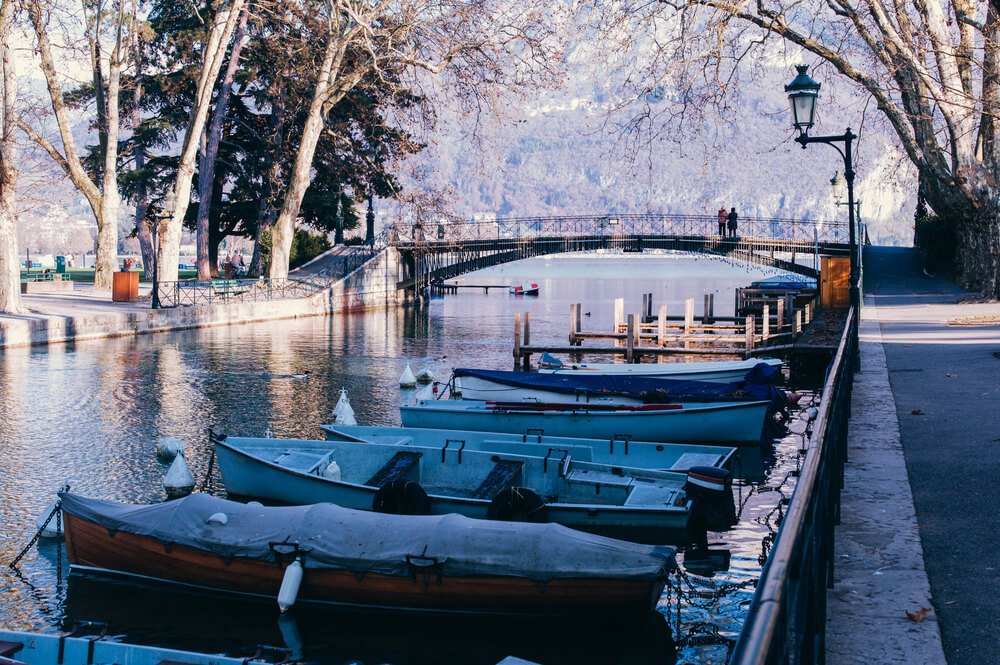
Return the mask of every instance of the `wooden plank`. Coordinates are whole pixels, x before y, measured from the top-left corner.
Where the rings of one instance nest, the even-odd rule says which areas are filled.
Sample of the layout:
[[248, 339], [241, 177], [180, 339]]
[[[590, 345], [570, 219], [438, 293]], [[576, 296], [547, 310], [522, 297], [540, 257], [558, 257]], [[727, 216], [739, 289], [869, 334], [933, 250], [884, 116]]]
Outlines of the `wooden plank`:
[[626, 349], [625, 358], [627, 362], [633, 362], [634, 358], [635, 338], [635, 314], [629, 314], [628, 317], [627, 327]]
[[667, 304], [661, 304], [658, 309], [657, 333], [656, 331], [657, 342], [660, 346], [664, 346], [667, 326]]
[[568, 339], [570, 344], [572, 345], [576, 343], [577, 319], [577, 311], [578, 305], [575, 303], [570, 303], [570, 327]]
[[763, 305], [762, 318], [762, 337], [765, 342], [770, 335], [770, 306], [766, 304]]
[[749, 355], [752, 352], [754, 344], [755, 316], [751, 315], [746, 315], [745, 343], [744, 348], [745, 354]]

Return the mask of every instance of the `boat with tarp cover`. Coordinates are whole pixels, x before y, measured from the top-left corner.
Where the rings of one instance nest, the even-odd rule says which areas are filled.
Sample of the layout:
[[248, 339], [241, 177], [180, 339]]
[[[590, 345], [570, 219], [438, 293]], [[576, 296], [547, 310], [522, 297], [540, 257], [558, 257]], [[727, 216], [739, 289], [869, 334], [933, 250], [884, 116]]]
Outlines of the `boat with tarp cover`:
[[674, 564], [675, 548], [629, 543], [577, 531], [558, 525], [475, 520], [460, 515], [406, 516], [357, 511], [330, 504], [278, 507], [244, 504], [201, 494], [155, 505], [131, 505], [61, 493], [68, 557], [73, 570], [127, 576], [253, 596], [290, 598], [282, 586], [287, 577], [299, 577], [299, 584], [291, 602], [321, 602], [390, 609], [528, 615], [595, 615], [638, 614], [652, 612]]
[[616, 374], [554, 374], [462, 368], [454, 368], [451, 382], [453, 396], [460, 394], [463, 399], [502, 402], [530, 401], [556, 403], [624, 405], [662, 403], [715, 403], [768, 400], [772, 410], [783, 408], [788, 403], [783, 391], [775, 387], [775, 371], [770, 365], [760, 363], [749, 371], [740, 381], [725, 383], [640, 375]]
[[585, 432], [591, 438], [611, 439], [626, 434], [637, 440], [672, 443], [756, 443], [761, 439], [770, 402], [764, 401], [699, 404], [695, 403], [618, 405], [516, 402], [497, 402], [474, 400], [424, 400], [400, 407], [402, 425], [406, 427], [502, 432], [530, 435], [536, 433], [553, 436], [573, 437]]
[[[230, 495], [294, 504], [330, 502], [349, 508], [413, 514], [438, 514], [457, 513], [479, 519], [545, 521], [634, 541], [686, 544], [692, 541], [687, 529], [692, 509], [692, 499], [687, 490], [690, 474], [700, 466], [683, 473], [612, 466], [575, 460], [568, 450], [549, 450], [545, 457], [523, 455], [450, 446], [421, 446], [406, 442], [376, 443], [354, 440], [331, 441], [241, 437], [214, 435], [216, 458], [224, 486]], [[720, 476], [728, 488], [730, 473], [713, 467], [709, 472]], [[731, 494], [721, 493], [732, 503]]]
[[737, 361], [673, 362], [648, 363], [565, 363], [547, 353], [543, 353], [538, 363], [538, 373], [581, 374], [615, 374], [657, 376], [726, 383], [740, 381], [757, 363], [764, 363], [779, 368], [782, 364], [781, 359], [767, 358], [759, 358]]

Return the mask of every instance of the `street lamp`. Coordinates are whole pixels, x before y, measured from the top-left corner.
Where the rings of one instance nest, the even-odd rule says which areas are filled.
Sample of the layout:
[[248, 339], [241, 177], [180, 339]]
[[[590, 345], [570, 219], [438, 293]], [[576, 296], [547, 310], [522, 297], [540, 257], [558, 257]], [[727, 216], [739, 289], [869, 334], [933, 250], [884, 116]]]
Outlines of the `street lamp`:
[[[842, 201], [847, 193], [845, 181], [839, 175], [839, 173], [835, 173], [835, 175], [830, 181], [835, 205], [839, 207], [849, 205], [849, 203]], [[856, 231], [859, 247], [864, 241], [864, 234], [861, 232], [863, 225], [860, 212], [861, 200], [855, 200]]]
[[[809, 143], [824, 143], [832, 146], [840, 153], [844, 160], [844, 175], [846, 182], [849, 214], [850, 284], [850, 302], [858, 312], [860, 308], [859, 265], [855, 226], [854, 173], [852, 154], [852, 143], [856, 137], [848, 127], [843, 135], [809, 136], [809, 130], [814, 125], [816, 101], [821, 84], [812, 79], [807, 72], [808, 65], [797, 65], [798, 75], [784, 88], [788, 95], [793, 118], [793, 125], [800, 134], [795, 140], [805, 149]], [[844, 151], [838, 147], [837, 143], [844, 143]]]
[[161, 210], [157, 215], [157, 218], [152, 225], [152, 250], [153, 268], [152, 281], [153, 279], [152, 291], [151, 308], [156, 309], [160, 308], [160, 304], [158, 286], [158, 227], [163, 221], [168, 220], [172, 217], [176, 203], [176, 198], [173, 191], [169, 191], [164, 198]]

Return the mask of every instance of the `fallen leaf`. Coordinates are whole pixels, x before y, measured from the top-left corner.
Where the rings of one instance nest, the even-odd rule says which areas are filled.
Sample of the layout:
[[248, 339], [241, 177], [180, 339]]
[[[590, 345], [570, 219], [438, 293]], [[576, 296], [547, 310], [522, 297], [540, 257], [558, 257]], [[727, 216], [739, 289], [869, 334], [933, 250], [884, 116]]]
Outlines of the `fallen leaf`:
[[911, 415], [922, 415], [925, 413], [920, 409], [915, 409], [911, 411]]
[[944, 375], [948, 378], [957, 378], [959, 375], [956, 373], [947, 373]]
[[905, 612], [906, 617], [910, 620], [917, 623], [923, 621], [930, 610], [930, 608], [923, 607], [915, 612], [911, 612], [907, 610]]

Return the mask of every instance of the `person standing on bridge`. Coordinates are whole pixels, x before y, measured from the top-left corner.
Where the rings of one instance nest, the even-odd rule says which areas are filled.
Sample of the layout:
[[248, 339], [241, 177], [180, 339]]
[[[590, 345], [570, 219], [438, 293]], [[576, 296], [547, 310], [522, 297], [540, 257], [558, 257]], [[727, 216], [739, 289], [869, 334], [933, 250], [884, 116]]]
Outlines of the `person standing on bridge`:
[[720, 206], [718, 213], [718, 233], [720, 237], [726, 237], [726, 232], [727, 214], [724, 206]]
[[736, 211], [735, 207], [733, 207], [727, 217], [727, 221], [729, 233], [730, 237], [735, 238], [738, 224], [738, 215]]

